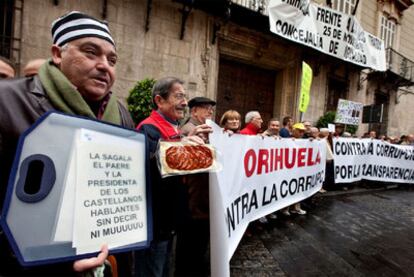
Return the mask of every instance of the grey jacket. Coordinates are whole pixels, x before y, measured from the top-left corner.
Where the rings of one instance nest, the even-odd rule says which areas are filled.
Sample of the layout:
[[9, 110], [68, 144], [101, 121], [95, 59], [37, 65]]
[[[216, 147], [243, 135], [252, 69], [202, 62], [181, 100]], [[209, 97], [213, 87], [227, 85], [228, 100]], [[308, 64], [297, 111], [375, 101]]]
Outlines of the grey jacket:
[[[20, 134], [33, 124], [37, 119], [45, 113], [52, 110], [56, 110], [49, 100], [44, 90], [38, 77], [29, 78], [18, 79], [7, 81], [0, 81], [0, 155], [12, 145], [15, 144]], [[122, 126], [130, 128], [134, 128], [135, 127], [129, 113], [123, 105], [119, 103], [119, 109], [121, 117]]]

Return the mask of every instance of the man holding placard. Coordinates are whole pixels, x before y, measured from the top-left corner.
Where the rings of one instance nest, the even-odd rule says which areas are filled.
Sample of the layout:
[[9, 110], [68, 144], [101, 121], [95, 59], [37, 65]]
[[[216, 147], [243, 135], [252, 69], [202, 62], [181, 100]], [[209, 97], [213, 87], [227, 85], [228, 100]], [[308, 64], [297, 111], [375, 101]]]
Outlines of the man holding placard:
[[[107, 24], [85, 14], [74, 11], [63, 16], [54, 21], [52, 25], [52, 31], [53, 44], [51, 48], [52, 58], [42, 65], [37, 76], [27, 78], [0, 82], [0, 89], [0, 146], [1, 190], [1, 202], [3, 202], [9, 172], [10, 172], [19, 136], [27, 129], [41, 116], [48, 111], [55, 110], [68, 114], [84, 116], [127, 127], [133, 127], [133, 122], [128, 112], [118, 101], [115, 96], [110, 90], [115, 80], [115, 65], [117, 61], [115, 43], [111, 35]], [[76, 274], [72, 271], [83, 271], [102, 266], [108, 253], [108, 249], [104, 246], [98, 258], [84, 259], [71, 264], [63, 264], [51, 266], [38, 267], [32, 270], [24, 270], [16, 263], [2, 233], [0, 251], [1, 257], [0, 275], [54, 275], [59, 276]]]

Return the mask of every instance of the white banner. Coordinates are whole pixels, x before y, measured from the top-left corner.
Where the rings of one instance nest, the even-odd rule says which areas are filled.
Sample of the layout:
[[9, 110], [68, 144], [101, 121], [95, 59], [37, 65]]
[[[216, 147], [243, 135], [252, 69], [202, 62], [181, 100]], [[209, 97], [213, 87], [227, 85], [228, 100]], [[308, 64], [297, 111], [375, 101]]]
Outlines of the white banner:
[[355, 102], [343, 99], [339, 99], [338, 101], [337, 110], [335, 117], [335, 123], [341, 123], [351, 125], [359, 125], [360, 121], [360, 117], [362, 114], [363, 104], [358, 102]]
[[384, 43], [382, 40], [363, 30], [356, 18], [350, 15], [336, 11], [327, 7], [322, 6], [304, 1], [270, 0], [268, 8], [270, 24], [270, 30], [274, 33], [297, 43], [311, 47], [324, 53], [335, 57], [364, 67], [368, 67], [380, 71], [386, 71], [386, 59]]
[[216, 149], [219, 161], [223, 167], [219, 173], [210, 173], [211, 242], [212, 276], [229, 276], [229, 261], [250, 222], [275, 211], [301, 201], [319, 191], [322, 185], [325, 173], [326, 145], [325, 141], [313, 140], [276, 139], [268, 137], [263, 138], [259, 136], [247, 136], [236, 134], [230, 136], [215, 124], [210, 122], [214, 131], [209, 137], [210, 142]]
[[338, 138], [334, 138], [333, 143], [335, 183], [346, 183], [358, 181], [362, 179], [387, 182], [410, 183], [414, 183], [414, 146], [395, 145], [380, 140], [364, 139]]

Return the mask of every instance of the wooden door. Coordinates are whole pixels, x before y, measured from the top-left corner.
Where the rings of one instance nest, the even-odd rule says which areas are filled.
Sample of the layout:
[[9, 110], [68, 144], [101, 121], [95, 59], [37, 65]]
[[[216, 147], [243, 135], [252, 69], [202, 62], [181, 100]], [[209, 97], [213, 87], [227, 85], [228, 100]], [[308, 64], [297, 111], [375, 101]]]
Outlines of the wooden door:
[[326, 108], [326, 111], [336, 111], [339, 99], [347, 99], [347, 95], [348, 83], [345, 79], [334, 78], [330, 77], [328, 80], [328, 96]]
[[266, 129], [268, 120], [273, 116], [274, 97], [275, 87], [276, 71], [269, 70], [221, 58], [219, 66], [218, 88], [216, 114], [216, 121], [218, 122], [225, 111], [230, 109], [238, 111], [242, 117], [242, 128], [244, 125], [244, 117], [247, 112], [253, 110], [259, 111], [264, 121], [261, 129]]

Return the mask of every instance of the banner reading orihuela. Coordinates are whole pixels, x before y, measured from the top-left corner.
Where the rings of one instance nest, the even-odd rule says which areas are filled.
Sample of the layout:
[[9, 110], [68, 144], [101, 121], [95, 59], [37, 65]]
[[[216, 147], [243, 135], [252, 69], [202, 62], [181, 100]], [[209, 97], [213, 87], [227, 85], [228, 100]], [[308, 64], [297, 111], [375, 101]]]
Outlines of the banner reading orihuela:
[[384, 41], [365, 31], [363, 29], [355, 17], [324, 6], [304, 1], [270, 0], [268, 7], [270, 26], [270, 31], [284, 38], [306, 46], [311, 47], [321, 52], [352, 63], [365, 67], [369, 67], [375, 70], [382, 71], [386, 71], [386, 62]]
[[320, 190], [323, 182], [325, 173], [326, 145], [325, 141], [313, 140], [274, 139], [270, 137], [250, 136], [235, 134], [230, 136], [215, 124], [211, 122], [214, 131], [209, 138], [211, 144], [215, 147], [218, 154], [218, 158], [223, 167], [220, 172], [210, 174], [211, 249], [212, 265], [212, 276], [229, 276], [229, 261], [250, 222], [275, 211], [293, 204], [309, 197]]
[[379, 140], [365, 139], [333, 138], [333, 146], [335, 173], [335, 183], [346, 183], [358, 181], [362, 179], [387, 182], [410, 183], [414, 183], [414, 146], [395, 145]]

